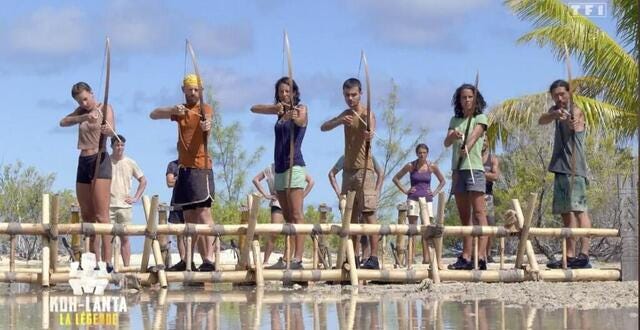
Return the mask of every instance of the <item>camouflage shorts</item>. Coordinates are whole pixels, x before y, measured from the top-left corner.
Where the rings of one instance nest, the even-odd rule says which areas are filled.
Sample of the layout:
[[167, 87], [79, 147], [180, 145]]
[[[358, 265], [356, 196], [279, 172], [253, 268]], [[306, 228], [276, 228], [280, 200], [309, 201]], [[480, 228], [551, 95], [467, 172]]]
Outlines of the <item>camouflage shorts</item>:
[[556, 172], [554, 182], [554, 190], [552, 208], [553, 214], [561, 214], [568, 213], [572, 211], [581, 212], [587, 212], [587, 202], [586, 193], [588, 185], [588, 182], [586, 178], [581, 176], [573, 176]]

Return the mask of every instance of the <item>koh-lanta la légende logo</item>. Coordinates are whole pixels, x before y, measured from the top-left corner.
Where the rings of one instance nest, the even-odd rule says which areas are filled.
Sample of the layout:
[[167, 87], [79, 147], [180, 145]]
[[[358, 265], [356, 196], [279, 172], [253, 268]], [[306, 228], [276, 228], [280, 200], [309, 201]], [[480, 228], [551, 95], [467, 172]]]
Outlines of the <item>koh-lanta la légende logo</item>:
[[119, 322], [118, 314], [128, 312], [125, 296], [114, 296], [104, 295], [105, 289], [109, 283], [109, 275], [106, 270], [106, 263], [102, 262], [96, 263], [96, 256], [92, 253], [82, 253], [81, 262], [72, 262], [70, 266], [70, 276], [69, 283], [73, 291], [73, 295], [59, 295], [50, 297], [49, 304], [49, 312], [59, 314], [55, 316], [61, 326], [81, 326], [96, 325], [117, 326]]

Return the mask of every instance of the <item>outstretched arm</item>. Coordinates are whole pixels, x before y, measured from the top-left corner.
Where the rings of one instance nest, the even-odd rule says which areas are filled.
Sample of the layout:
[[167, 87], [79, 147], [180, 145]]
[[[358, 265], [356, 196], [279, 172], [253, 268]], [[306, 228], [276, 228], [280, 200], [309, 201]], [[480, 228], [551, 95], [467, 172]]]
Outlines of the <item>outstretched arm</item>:
[[150, 118], [155, 120], [160, 119], [171, 119], [172, 116], [182, 116], [186, 113], [187, 109], [182, 104], [178, 104], [173, 106], [161, 107], [154, 109], [150, 114]]
[[343, 124], [350, 125], [353, 120], [353, 116], [347, 114], [349, 110], [345, 111], [344, 111], [339, 115], [327, 121], [321, 125], [321, 131], [329, 131]]

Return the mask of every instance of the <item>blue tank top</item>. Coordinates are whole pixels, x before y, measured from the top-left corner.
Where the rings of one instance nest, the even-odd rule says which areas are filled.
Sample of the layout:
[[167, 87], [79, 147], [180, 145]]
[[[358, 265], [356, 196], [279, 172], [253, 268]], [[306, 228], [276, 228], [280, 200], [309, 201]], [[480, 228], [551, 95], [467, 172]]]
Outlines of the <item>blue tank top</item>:
[[274, 126], [275, 136], [274, 161], [274, 168], [276, 173], [284, 173], [292, 166], [289, 164], [290, 158], [290, 151], [291, 131], [293, 128], [294, 136], [294, 149], [293, 166], [305, 166], [305, 164], [301, 150], [302, 143], [306, 131], [306, 127], [301, 127], [297, 125], [291, 120], [284, 121], [279, 119]]
[[410, 180], [411, 188], [417, 189], [412, 193], [408, 194], [408, 199], [413, 200], [417, 202], [419, 197], [425, 197], [427, 202], [432, 202], [433, 198], [430, 186], [431, 178], [431, 171], [429, 166], [427, 171], [422, 172], [418, 171], [418, 162], [414, 161], [412, 164], [413, 169], [410, 173]]

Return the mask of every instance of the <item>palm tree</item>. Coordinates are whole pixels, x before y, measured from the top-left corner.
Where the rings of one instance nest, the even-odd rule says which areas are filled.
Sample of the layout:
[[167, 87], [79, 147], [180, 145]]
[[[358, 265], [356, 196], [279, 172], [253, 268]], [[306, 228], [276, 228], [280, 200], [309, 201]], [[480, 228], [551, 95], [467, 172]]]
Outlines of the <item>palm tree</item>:
[[[520, 37], [517, 43], [528, 43], [533, 42], [542, 47], [548, 46], [557, 60], [565, 60], [565, 46], [571, 56], [576, 59], [585, 75], [570, 81], [574, 102], [584, 112], [588, 128], [603, 128], [620, 138], [629, 139], [634, 135], [638, 126], [637, 120], [640, 103], [638, 93], [638, 61], [634, 56], [638, 51], [638, 0], [611, 0], [611, 11], [616, 22], [619, 43], [588, 19], [574, 11], [560, 0], [508, 0], [503, 3], [523, 20], [532, 21], [535, 26], [534, 30]], [[507, 123], [525, 125], [533, 124], [541, 112], [549, 108], [550, 102], [547, 91], [505, 101], [493, 108], [489, 115], [491, 125], [488, 132], [490, 140], [505, 143], [510, 135]]]

